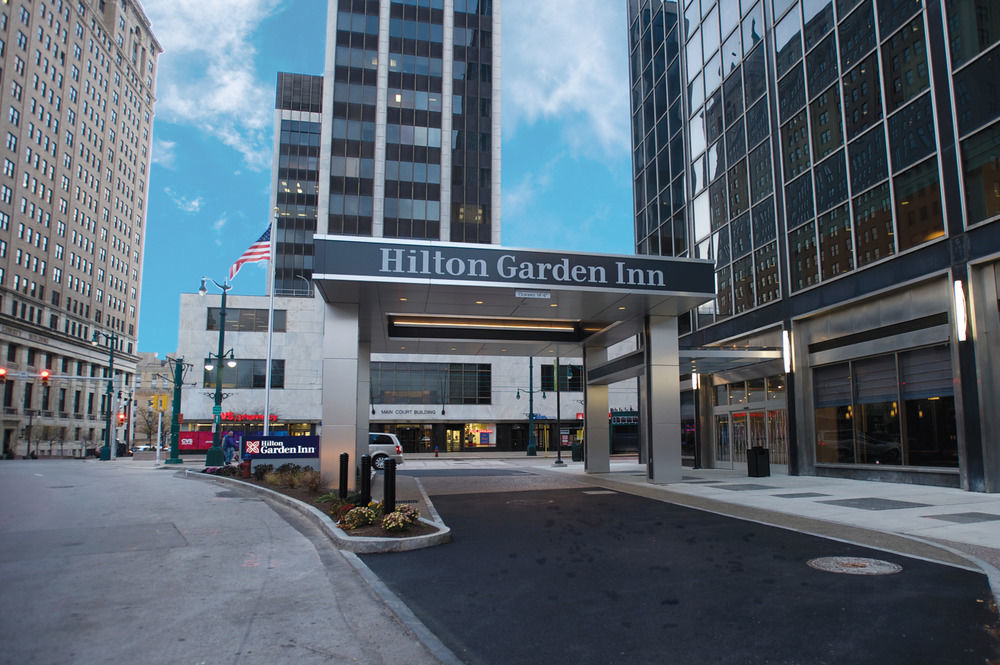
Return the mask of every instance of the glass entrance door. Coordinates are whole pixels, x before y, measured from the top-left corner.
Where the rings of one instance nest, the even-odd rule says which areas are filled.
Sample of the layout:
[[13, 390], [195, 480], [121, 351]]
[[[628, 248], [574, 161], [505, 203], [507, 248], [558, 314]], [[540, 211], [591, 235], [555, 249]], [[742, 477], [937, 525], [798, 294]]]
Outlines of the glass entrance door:
[[747, 412], [732, 413], [732, 460], [733, 464], [742, 462], [746, 462], [746, 453], [748, 441], [748, 437]]
[[733, 468], [730, 433], [729, 428], [729, 415], [717, 415], [715, 418], [716, 440], [716, 449], [715, 460], [717, 468]]

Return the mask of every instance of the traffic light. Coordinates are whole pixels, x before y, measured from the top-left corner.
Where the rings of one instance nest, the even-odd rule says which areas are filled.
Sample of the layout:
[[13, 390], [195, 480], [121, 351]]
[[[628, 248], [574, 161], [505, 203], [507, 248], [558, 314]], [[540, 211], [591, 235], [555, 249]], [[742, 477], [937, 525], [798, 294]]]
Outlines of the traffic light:
[[43, 386], [48, 386], [51, 373], [48, 369], [42, 369], [39, 375]]
[[126, 418], [126, 414], [124, 413], [118, 413], [117, 417], [117, 421], [119, 426], [124, 425]]
[[6, 382], [7, 376], [7, 369], [5, 368], [0, 367], [0, 384], [4, 384]]

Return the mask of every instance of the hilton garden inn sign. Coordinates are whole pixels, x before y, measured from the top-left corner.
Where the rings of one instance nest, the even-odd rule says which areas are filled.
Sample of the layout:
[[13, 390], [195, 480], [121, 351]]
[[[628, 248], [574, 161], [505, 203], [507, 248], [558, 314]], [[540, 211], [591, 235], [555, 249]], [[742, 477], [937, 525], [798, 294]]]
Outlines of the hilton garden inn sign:
[[710, 262], [656, 257], [554, 252], [514, 249], [500, 246], [436, 243], [432, 245], [422, 242], [337, 239], [316, 237], [316, 265], [325, 268], [327, 275], [363, 281], [430, 282], [490, 286], [531, 286], [595, 290], [618, 290], [660, 292], [711, 292], [714, 285], [714, 268]]

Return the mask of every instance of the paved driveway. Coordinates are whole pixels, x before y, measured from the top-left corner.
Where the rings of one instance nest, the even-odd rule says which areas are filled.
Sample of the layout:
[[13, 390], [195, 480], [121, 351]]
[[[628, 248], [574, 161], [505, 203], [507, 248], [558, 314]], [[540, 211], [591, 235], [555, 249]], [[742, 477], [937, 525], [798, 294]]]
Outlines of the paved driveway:
[[[470, 468], [422, 474], [421, 480], [454, 536], [452, 544], [423, 551], [363, 556], [365, 563], [463, 660], [471, 664], [543, 664], [777, 664], [980, 665], [999, 652], [984, 628], [997, 620], [988, 608], [991, 593], [982, 574], [689, 509], [631, 495], [582, 487], [539, 488], [544, 483], [536, 473], [504, 474]], [[823, 572], [806, 565], [811, 558], [837, 555], [875, 558], [902, 565], [902, 573], [867, 577]]]

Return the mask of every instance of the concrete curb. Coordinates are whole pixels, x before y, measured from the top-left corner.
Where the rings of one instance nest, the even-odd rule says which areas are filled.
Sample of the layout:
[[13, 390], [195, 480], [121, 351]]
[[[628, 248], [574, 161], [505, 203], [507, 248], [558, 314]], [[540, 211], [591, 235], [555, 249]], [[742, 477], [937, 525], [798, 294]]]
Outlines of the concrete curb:
[[412, 551], [444, 544], [451, 541], [451, 530], [447, 525], [421, 518], [420, 521], [437, 529], [435, 533], [409, 537], [363, 537], [349, 536], [341, 529], [337, 527], [330, 517], [314, 507], [281, 493], [230, 477], [204, 473], [200, 470], [188, 469], [182, 469], [186, 476], [223, 484], [234, 484], [250, 489], [266, 498], [277, 502], [296, 510], [309, 519], [336, 545], [338, 549], [359, 554], [367, 554]]

